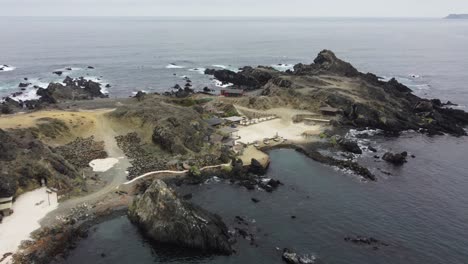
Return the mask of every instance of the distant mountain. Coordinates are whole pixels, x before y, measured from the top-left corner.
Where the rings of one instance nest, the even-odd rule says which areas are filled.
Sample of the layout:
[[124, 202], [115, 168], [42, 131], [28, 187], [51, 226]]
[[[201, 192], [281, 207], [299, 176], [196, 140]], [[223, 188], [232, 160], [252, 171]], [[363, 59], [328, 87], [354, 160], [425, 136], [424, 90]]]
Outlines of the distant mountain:
[[446, 17], [444, 18], [447, 19], [468, 19], [468, 14], [451, 14]]

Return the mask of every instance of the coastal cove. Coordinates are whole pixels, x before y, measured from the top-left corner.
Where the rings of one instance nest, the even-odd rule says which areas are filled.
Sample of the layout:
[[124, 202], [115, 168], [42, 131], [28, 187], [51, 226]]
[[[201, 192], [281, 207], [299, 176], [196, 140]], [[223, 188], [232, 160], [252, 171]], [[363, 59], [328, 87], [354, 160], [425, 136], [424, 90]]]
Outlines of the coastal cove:
[[[126, 263], [131, 260], [141, 263], [248, 263], [254, 259], [258, 263], [281, 263], [281, 252], [275, 248], [291, 247], [300, 252], [312, 254], [325, 263], [463, 263], [467, 257], [465, 249], [468, 244], [466, 237], [468, 212], [463, 194], [468, 185], [468, 181], [463, 172], [466, 168], [465, 164], [448, 160], [440, 161], [440, 154], [449, 151], [455, 156], [468, 154], [463, 146], [467, 140], [446, 137], [430, 138], [421, 135], [409, 134], [383, 144], [383, 138], [376, 140], [382, 148], [397, 148], [405, 146], [407, 150], [417, 156], [402, 168], [392, 170], [393, 175], [376, 183], [359, 181], [357, 177], [315, 162], [292, 150], [274, 150], [270, 152], [272, 163], [267, 176], [281, 180], [285, 185], [273, 193], [258, 191], [249, 191], [244, 188], [224, 182], [212, 182], [196, 186], [183, 186], [176, 190], [182, 195], [192, 193], [194, 202], [213, 212], [220, 214], [228, 225], [235, 225], [235, 215], [249, 220], [249, 228], [255, 235], [255, 242], [259, 247], [250, 245], [249, 241], [239, 238], [236, 247], [237, 253], [229, 257], [201, 256], [190, 252], [153, 245], [140, 235], [137, 229], [123, 216], [98, 225], [70, 254], [64, 263], [79, 263], [83, 261], [95, 261], [99, 263]], [[344, 241], [345, 236], [371, 236], [388, 244], [375, 250], [368, 246], [360, 246]], [[452, 168], [443, 172], [440, 168], [446, 166]], [[252, 197], [258, 198], [259, 203], [251, 202]], [[424, 149], [420, 147], [422, 142], [426, 143]], [[376, 165], [383, 168], [385, 163]]]

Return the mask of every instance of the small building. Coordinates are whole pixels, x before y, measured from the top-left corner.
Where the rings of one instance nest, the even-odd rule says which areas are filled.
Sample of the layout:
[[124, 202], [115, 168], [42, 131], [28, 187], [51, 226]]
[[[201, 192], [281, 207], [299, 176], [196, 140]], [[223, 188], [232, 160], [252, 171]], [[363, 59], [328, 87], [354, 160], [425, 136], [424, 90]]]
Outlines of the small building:
[[231, 97], [240, 97], [244, 95], [244, 90], [242, 89], [235, 89], [229, 88], [231, 89], [223, 89], [221, 90], [221, 94], [222, 96]]
[[13, 203], [13, 196], [9, 197], [0, 198], [0, 214], [4, 215], [2, 216], [6, 216], [10, 215], [11, 210]]
[[227, 117], [223, 119], [225, 120], [229, 123], [233, 123], [240, 124], [242, 120], [243, 122], [244, 118], [244, 117], [237, 116], [233, 116], [231, 117]]
[[225, 120], [223, 119], [218, 118], [214, 117], [215, 118], [211, 118], [204, 121], [210, 126], [214, 127], [224, 124]]
[[235, 147], [236, 143], [234, 139], [227, 139], [222, 142], [223, 145], [228, 147], [232, 149]]
[[221, 135], [217, 134], [213, 134], [209, 136], [209, 142], [214, 145], [219, 144], [221, 144], [224, 137]]
[[339, 109], [328, 106], [324, 107], [322, 107], [318, 110], [320, 111], [322, 115], [333, 116], [334, 116], [341, 113], [341, 110]]

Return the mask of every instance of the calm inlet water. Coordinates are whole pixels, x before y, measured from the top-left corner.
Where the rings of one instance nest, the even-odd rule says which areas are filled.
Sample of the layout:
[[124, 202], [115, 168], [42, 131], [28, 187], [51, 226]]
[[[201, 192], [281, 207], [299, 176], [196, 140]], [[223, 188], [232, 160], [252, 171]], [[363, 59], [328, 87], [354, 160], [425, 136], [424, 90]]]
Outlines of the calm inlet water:
[[[101, 263], [155, 263], [283, 263], [277, 248], [291, 247], [300, 252], [314, 254], [326, 263], [441, 263], [466, 263], [468, 256], [468, 199], [466, 193], [468, 182], [466, 162], [458, 157], [468, 155], [467, 140], [447, 137], [429, 138], [423, 136], [408, 134], [399, 139], [390, 141], [378, 138], [373, 142], [385, 150], [407, 150], [417, 157], [402, 167], [395, 169], [383, 163], [374, 163], [373, 167], [390, 171], [394, 175], [385, 177], [380, 176], [377, 183], [363, 183], [356, 177], [315, 162], [291, 150], [277, 150], [271, 152], [272, 164], [267, 176], [282, 180], [285, 185], [275, 192], [248, 191], [244, 188], [226, 183], [213, 183], [179, 189], [182, 194], [193, 193], [193, 201], [211, 211], [220, 214], [228, 225], [234, 225], [234, 216], [238, 215], [250, 220], [251, 229], [256, 234], [258, 247], [252, 246], [241, 238], [236, 246], [238, 253], [230, 257], [202, 257], [192, 253], [168, 255], [168, 249], [152, 246], [142, 238], [125, 216], [99, 225], [87, 240], [81, 242], [66, 263], [96, 262]], [[389, 244], [377, 251], [345, 242], [344, 237], [349, 235], [372, 236]], [[256, 204], [251, 201], [252, 196], [262, 201]], [[100, 257], [103, 252], [107, 257]], [[292, 214], [298, 218], [292, 219]]]

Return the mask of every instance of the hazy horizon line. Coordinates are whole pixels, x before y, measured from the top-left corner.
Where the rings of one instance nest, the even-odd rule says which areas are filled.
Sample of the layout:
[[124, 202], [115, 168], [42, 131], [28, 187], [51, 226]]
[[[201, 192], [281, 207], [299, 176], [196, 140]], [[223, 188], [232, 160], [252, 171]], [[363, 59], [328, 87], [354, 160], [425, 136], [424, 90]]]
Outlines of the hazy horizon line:
[[60, 18], [69, 17], [113, 17], [146, 18], [380, 18], [384, 19], [391, 18], [418, 18], [422, 19], [433, 18], [444, 18], [451, 14], [443, 16], [281, 16], [283, 15], [275, 16], [268, 15], [248, 16], [244, 16], [240, 15], [234, 16], [226, 16], [204, 15], [192, 15], [188, 16], [180, 15], [0, 15], [0, 17], [62, 17]]

